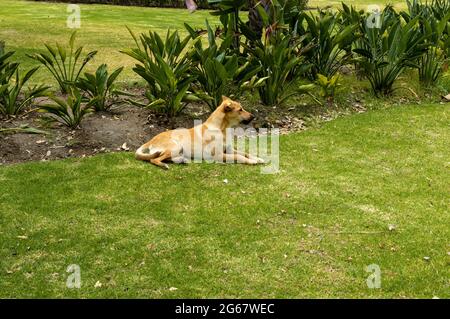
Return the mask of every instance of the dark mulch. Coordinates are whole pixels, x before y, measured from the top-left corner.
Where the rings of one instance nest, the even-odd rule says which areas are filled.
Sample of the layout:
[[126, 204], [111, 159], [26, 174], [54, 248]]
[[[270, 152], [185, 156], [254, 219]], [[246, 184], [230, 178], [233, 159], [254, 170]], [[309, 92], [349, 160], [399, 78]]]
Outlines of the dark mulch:
[[[18, 127], [25, 124], [32, 127], [41, 129], [49, 133], [48, 135], [19, 133], [13, 134], [0, 134], [0, 163], [6, 164], [29, 161], [60, 159], [70, 157], [79, 157], [102, 153], [119, 151], [134, 150], [154, 135], [172, 127], [191, 127], [193, 122], [192, 114], [184, 115], [176, 118], [170, 122], [147, 109], [129, 106], [125, 106], [111, 112], [101, 112], [91, 114], [82, 121], [81, 127], [75, 130], [70, 129], [58, 123], [50, 123], [44, 119], [43, 114], [32, 112], [26, 115], [6, 120], [2, 118], [0, 128]], [[205, 117], [200, 113], [198, 117]]]

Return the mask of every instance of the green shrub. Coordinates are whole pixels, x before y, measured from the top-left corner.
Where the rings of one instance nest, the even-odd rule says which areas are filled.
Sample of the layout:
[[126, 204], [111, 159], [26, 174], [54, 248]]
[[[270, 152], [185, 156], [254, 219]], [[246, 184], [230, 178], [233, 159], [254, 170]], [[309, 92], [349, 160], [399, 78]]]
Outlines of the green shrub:
[[320, 95], [326, 100], [328, 104], [332, 104], [334, 102], [335, 92], [336, 90], [339, 86], [339, 74], [336, 74], [329, 78], [321, 74], [317, 74], [317, 80], [316, 82], [318, 86], [319, 86], [321, 90]]
[[409, 20], [414, 18], [418, 16], [424, 16], [425, 10], [427, 16], [432, 13], [429, 11], [429, 7], [422, 4], [421, 0], [406, 0], [407, 7], [407, 11], [401, 11], [400, 13], [404, 19], [408, 21]]
[[231, 37], [232, 41], [231, 46], [237, 53], [240, 52], [240, 29], [245, 26], [245, 24], [242, 19], [240, 15], [241, 10], [242, 10], [249, 5], [250, 1], [246, 0], [221, 0], [217, 5], [217, 10], [212, 12], [211, 11], [211, 15], [218, 16], [220, 21], [222, 25], [222, 30], [223, 34]]
[[304, 60], [301, 46], [302, 38], [298, 39], [289, 34], [285, 34], [282, 32], [274, 32], [271, 36], [265, 35], [264, 41], [256, 41], [253, 46], [245, 45], [253, 64], [259, 67], [258, 77], [261, 79], [266, 79], [262, 85], [258, 87], [259, 96], [263, 104], [270, 106], [282, 104], [288, 98], [293, 95], [298, 94], [305, 93], [306, 90], [311, 89], [313, 85], [309, 85], [297, 87], [297, 79], [308, 70], [309, 66]]
[[364, 10], [363, 9], [359, 10], [354, 6], [353, 5], [349, 6], [342, 2], [342, 8], [339, 8], [339, 12], [338, 19], [340, 25], [345, 26], [360, 25], [363, 20], [365, 19], [366, 15]]
[[72, 32], [69, 42], [69, 51], [58, 43], [54, 46], [45, 43], [48, 53], [44, 53], [28, 55], [31, 58], [39, 62], [46, 67], [58, 83], [63, 94], [69, 93], [72, 87], [74, 87], [81, 73], [89, 61], [96, 55], [97, 51], [90, 51], [83, 59], [81, 55], [84, 47], [74, 48], [76, 36], [76, 32]]
[[360, 80], [363, 76], [363, 75], [357, 63], [355, 63], [354, 57], [353, 48], [361, 46], [358, 42], [363, 40], [360, 39], [363, 32], [361, 29], [364, 25], [364, 21], [368, 18], [364, 10], [363, 9], [359, 10], [353, 6], [349, 6], [342, 2], [342, 8], [339, 9], [339, 24], [344, 27], [349, 26], [357, 25], [358, 27], [354, 32], [353, 42], [349, 45], [345, 47], [346, 55], [350, 58], [350, 63], [354, 66], [356, 77]]
[[258, 83], [258, 92], [262, 103], [269, 106], [277, 105], [281, 104], [292, 95], [304, 93], [314, 85], [298, 86], [298, 80], [311, 66], [304, 60], [304, 54], [311, 46], [301, 44], [306, 36], [298, 37], [295, 29], [291, 25], [297, 25], [296, 20], [298, 11], [292, 12], [287, 12], [294, 7], [290, 5], [294, 2], [287, 0], [276, 0], [268, 2], [258, 2], [255, 7], [261, 20], [262, 30], [262, 35], [250, 27], [242, 27], [241, 31], [248, 41], [244, 45], [244, 55], [245, 59], [249, 59], [253, 67], [258, 69], [257, 78], [265, 82]]
[[8, 60], [14, 53], [13, 51], [5, 52], [4, 53], [4, 48], [0, 47], [0, 83], [1, 85], [9, 83], [9, 80], [14, 74], [19, 65], [19, 63], [13, 63], [8, 61]]
[[38, 66], [26, 72], [24, 76], [20, 76], [19, 67], [19, 63], [14, 63], [7, 61], [15, 52], [8, 52], [4, 53], [3, 47], [0, 51], [0, 113], [4, 115], [17, 115], [26, 107], [30, 105], [35, 98], [46, 95], [47, 87], [42, 85], [33, 87], [27, 90], [24, 90], [24, 86], [38, 69]]
[[427, 4], [430, 7], [433, 14], [436, 19], [441, 20], [445, 18], [450, 12], [450, 1], [446, 0], [431, 0], [431, 2], [427, 2]]
[[413, 18], [407, 23], [403, 24], [401, 19], [391, 7], [387, 6], [381, 14], [381, 23], [380, 28], [374, 28], [364, 22], [362, 27], [363, 33], [362, 41], [358, 41], [354, 52], [358, 54], [357, 62], [363, 71], [370, 83], [373, 91], [376, 96], [383, 95], [390, 95], [393, 91], [393, 85], [398, 78], [407, 67], [418, 68], [417, 61], [427, 50], [426, 38], [418, 29], [418, 22], [420, 17]]
[[310, 79], [314, 81], [319, 73], [329, 78], [334, 76], [342, 66], [349, 63], [352, 57], [351, 52], [351, 46], [355, 38], [355, 32], [358, 28], [358, 24], [343, 25], [339, 23], [340, 13], [335, 13], [327, 11], [319, 11], [316, 15], [312, 13], [303, 13], [300, 17], [298, 24], [297, 31], [300, 35], [305, 35], [303, 41], [305, 45], [312, 45], [312, 48], [305, 54], [307, 62], [311, 63], [312, 67], [308, 73]]
[[60, 98], [54, 97], [50, 98], [55, 102], [52, 104], [47, 104], [40, 106], [40, 111], [47, 113], [52, 114], [54, 118], [58, 121], [71, 128], [77, 128], [80, 124], [82, 120], [87, 114], [93, 112], [91, 107], [93, 100], [86, 104], [83, 104], [83, 100], [82, 96], [79, 91], [75, 88], [71, 88], [66, 100]]
[[427, 50], [418, 60], [418, 68], [419, 80], [424, 87], [429, 87], [437, 83], [443, 72], [443, 67], [445, 63], [448, 59], [445, 54], [443, 50], [437, 45], [430, 44]]
[[[445, 24], [448, 31], [450, 28], [448, 18], [450, 18], [450, 13], [446, 19], [441, 21], [431, 20], [430, 24], [432, 29], [435, 30], [435, 40], [428, 41], [429, 45], [428, 51], [419, 60], [419, 79], [423, 85], [427, 86], [434, 85], [448, 68], [448, 63], [450, 59], [450, 34], [442, 32]], [[427, 21], [423, 24], [427, 25], [429, 22]]]
[[92, 105], [95, 111], [108, 111], [113, 104], [117, 103], [117, 97], [122, 93], [115, 88], [114, 83], [117, 78], [123, 70], [123, 66], [117, 69], [109, 76], [106, 64], [102, 64], [96, 71], [95, 74], [87, 73], [84, 74], [84, 78], [80, 78], [76, 84], [77, 87], [82, 91], [86, 93], [90, 101], [92, 101]]
[[155, 32], [150, 31], [148, 35], [141, 34], [139, 39], [140, 43], [135, 35], [130, 31], [131, 35], [135, 41], [137, 48], [121, 51], [140, 62], [133, 67], [134, 72], [147, 81], [148, 88], [145, 94], [150, 103], [144, 103], [132, 101], [134, 104], [149, 107], [154, 107], [168, 116], [172, 117], [179, 114], [183, 109], [187, 102], [200, 100], [188, 90], [195, 78], [192, 74], [192, 62], [185, 50], [190, 40], [190, 35], [182, 40], [180, 39], [177, 31], [173, 32], [168, 30], [164, 42], [159, 35]]
[[430, 6], [434, 16], [438, 21], [446, 21], [446, 25], [443, 29], [442, 34], [440, 40], [440, 47], [443, 51], [446, 58], [445, 64], [448, 64], [448, 60], [450, 59], [450, 23], [449, 19], [450, 15], [450, 2], [447, 0], [432, 0]]
[[292, 29], [294, 27], [303, 11], [307, 8], [308, 0], [278, 0], [278, 1], [283, 8], [284, 22], [289, 25], [290, 25]]
[[259, 71], [261, 67], [253, 67], [249, 62], [245, 62], [242, 66], [238, 62], [238, 55], [231, 50], [232, 37], [228, 35], [224, 37], [220, 45], [217, 44], [215, 34], [206, 20], [208, 38], [208, 45], [205, 49], [202, 43], [202, 39], [189, 25], [185, 24], [186, 28], [194, 40], [194, 47], [191, 56], [194, 63], [193, 73], [196, 78], [193, 86], [196, 95], [208, 104], [211, 111], [214, 111], [221, 102], [222, 96], [237, 97], [244, 91], [253, 89], [263, 84], [264, 79], [258, 79], [256, 75]]
[[439, 0], [424, 4], [419, 0], [408, 1], [408, 10], [400, 12], [402, 16], [407, 22], [414, 18], [418, 18], [419, 27], [418, 31], [425, 36], [425, 41], [427, 45], [427, 50], [418, 60], [418, 69], [419, 79], [423, 86], [428, 87], [436, 84], [442, 73], [444, 65], [449, 57], [447, 54], [450, 44], [448, 40], [448, 36], [450, 13], [450, 9], [445, 15], [445, 5], [440, 3]]

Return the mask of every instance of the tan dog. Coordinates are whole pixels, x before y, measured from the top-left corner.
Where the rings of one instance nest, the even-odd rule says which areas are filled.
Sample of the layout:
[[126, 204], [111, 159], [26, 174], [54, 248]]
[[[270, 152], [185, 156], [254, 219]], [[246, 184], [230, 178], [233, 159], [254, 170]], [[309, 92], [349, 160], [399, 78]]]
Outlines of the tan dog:
[[[174, 163], [185, 163], [193, 159], [204, 159], [219, 162], [235, 162], [247, 164], [255, 164], [264, 163], [264, 160], [250, 155], [246, 153], [237, 151], [230, 147], [226, 142], [226, 129], [237, 127], [240, 123], [247, 124], [254, 119], [253, 115], [242, 108], [241, 104], [226, 97], [222, 97], [222, 102], [205, 122], [190, 129], [180, 129], [167, 131], [159, 134], [143, 145], [136, 152], [136, 159], [146, 161], [165, 169], [169, 168], [165, 161], [170, 161]], [[205, 158], [205, 149], [207, 149], [208, 158]]]

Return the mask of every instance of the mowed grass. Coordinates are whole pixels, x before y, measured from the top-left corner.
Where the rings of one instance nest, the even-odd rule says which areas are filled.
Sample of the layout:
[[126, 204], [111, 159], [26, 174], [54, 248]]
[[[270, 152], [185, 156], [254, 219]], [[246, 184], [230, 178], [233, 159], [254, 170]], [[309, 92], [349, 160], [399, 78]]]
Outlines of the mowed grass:
[[[122, 81], [128, 82], [139, 79], [131, 69], [135, 63], [133, 59], [119, 52], [124, 49], [134, 47], [135, 43], [126, 27], [127, 26], [137, 34], [151, 30], [165, 36], [168, 28], [180, 30], [183, 35], [187, 35], [184, 26], [184, 22], [199, 28], [204, 26], [206, 17], [214, 26], [217, 19], [210, 15], [208, 11], [200, 11], [190, 14], [187, 10], [173, 9], [133, 7], [104, 5], [80, 5], [81, 11], [81, 28], [77, 29], [78, 37], [77, 45], [85, 47], [84, 53], [97, 49], [98, 55], [86, 70], [94, 71], [99, 64], [106, 63], [113, 69], [125, 65], [125, 70], [121, 77]], [[67, 19], [70, 13], [67, 12], [67, 4], [57, 3], [36, 2], [21, 0], [2, 0], [0, 16], [0, 40], [5, 40], [8, 50], [16, 51], [15, 59], [23, 63], [23, 68], [30, 68], [38, 63], [25, 55], [45, 51], [44, 43], [54, 44], [58, 42], [67, 45], [70, 35], [74, 30], [67, 27]], [[33, 79], [35, 83], [54, 83], [49, 73], [42, 68]]]
[[[214, 297], [327, 297], [395, 297], [450, 298], [450, 242], [449, 183], [450, 151], [448, 147], [450, 110], [444, 104], [400, 107], [354, 115], [327, 123], [323, 127], [280, 137], [281, 173], [273, 175], [260, 174], [260, 167], [239, 165], [197, 164], [174, 166], [167, 172], [133, 159], [133, 154], [126, 153], [43, 163], [28, 163], [0, 168], [0, 297], [138, 297], [143, 298]], [[66, 289], [67, 267], [72, 264], [81, 266], [81, 289]], [[371, 264], [378, 264], [381, 270], [381, 289], [369, 289], [365, 281], [369, 274], [364, 269]]]
[[377, 5], [383, 7], [390, 4], [391, 5], [398, 9], [404, 9], [407, 7], [406, 0], [309, 0], [309, 7], [313, 8], [318, 7], [322, 8], [326, 7], [341, 8], [343, 2], [350, 6], [351, 5], [355, 6], [360, 9], [366, 9], [370, 5]]
[[[207, 10], [200, 10], [190, 14], [186, 9], [172, 9], [131, 7], [104, 5], [80, 5], [81, 11], [81, 27], [78, 31], [78, 44], [85, 46], [85, 53], [92, 50], [99, 50], [95, 60], [90, 63], [86, 70], [93, 71], [102, 63], [107, 63], [112, 69], [125, 65], [125, 70], [119, 80], [128, 83], [139, 80], [138, 76], [133, 73], [132, 67], [135, 63], [133, 59], [119, 52], [123, 49], [133, 47], [135, 44], [126, 27], [127, 26], [137, 34], [142, 32], [155, 31], [165, 36], [168, 28], [179, 30], [182, 35], [186, 35], [184, 21], [195, 27], [204, 28], [206, 18], [214, 26], [219, 24], [217, 17], [211, 16]], [[21, 0], [1, 0], [0, 21], [0, 40], [6, 41], [7, 49], [16, 51], [15, 60], [22, 62], [22, 69], [28, 69], [38, 64], [25, 55], [45, 51], [44, 43], [54, 44], [58, 42], [66, 45], [73, 30], [67, 27], [67, 19], [70, 13], [67, 12], [67, 4], [61, 3], [50, 3]], [[47, 71], [41, 68], [31, 82], [55, 85], [55, 81]], [[323, 7], [330, 4], [336, 7], [340, 7], [340, 1], [330, 1], [315, 0], [310, 1], [310, 5]], [[372, 3], [367, 0], [350, 0], [345, 2], [363, 8]], [[382, 5], [388, 2], [384, 0], [377, 2]], [[392, 1], [392, 3], [403, 3], [403, 1]], [[244, 20], [247, 14], [243, 13]]]

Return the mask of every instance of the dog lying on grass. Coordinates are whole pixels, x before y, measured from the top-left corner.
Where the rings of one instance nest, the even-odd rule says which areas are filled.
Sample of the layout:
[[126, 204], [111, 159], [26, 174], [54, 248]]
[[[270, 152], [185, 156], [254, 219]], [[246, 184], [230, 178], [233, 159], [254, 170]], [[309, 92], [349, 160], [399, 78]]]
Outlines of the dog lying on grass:
[[263, 159], [249, 155], [248, 153], [236, 151], [226, 140], [227, 129], [236, 127], [240, 124], [248, 124], [254, 119], [253, 115], [242, 108], [241, 104], [224, 96], [222, 102], [205, 122], [190, 129], [179, 129], [167, 131], [159, 134], [143, 145], [136, 152], [136, 159], [146, 161], [164, 169], [170, 168], [165, 162], [180, 163], [186, 163], [192, 160], [208, 160], [217, 162], [250, 164], [251, 165], [264, 163]]

